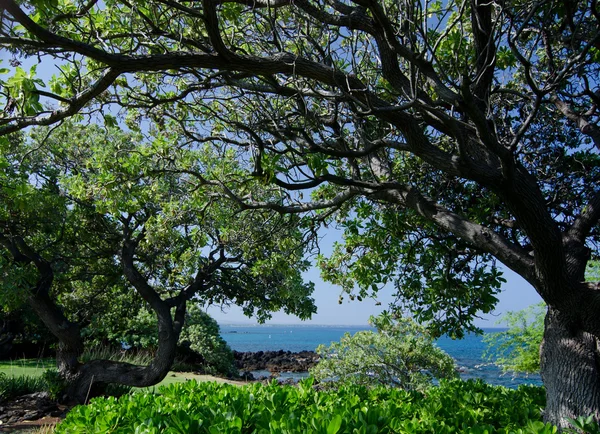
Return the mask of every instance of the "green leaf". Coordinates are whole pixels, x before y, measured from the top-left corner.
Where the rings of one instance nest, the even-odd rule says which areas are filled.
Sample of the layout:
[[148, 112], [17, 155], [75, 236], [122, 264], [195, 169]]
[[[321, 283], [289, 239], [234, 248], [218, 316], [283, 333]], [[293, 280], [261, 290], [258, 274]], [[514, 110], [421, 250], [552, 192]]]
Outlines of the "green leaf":
[[342, 423], [342, 417], [339, 413], [332, 418], [327, 427], [327, 434], [337, 434], [339, 431], [341, 427]]

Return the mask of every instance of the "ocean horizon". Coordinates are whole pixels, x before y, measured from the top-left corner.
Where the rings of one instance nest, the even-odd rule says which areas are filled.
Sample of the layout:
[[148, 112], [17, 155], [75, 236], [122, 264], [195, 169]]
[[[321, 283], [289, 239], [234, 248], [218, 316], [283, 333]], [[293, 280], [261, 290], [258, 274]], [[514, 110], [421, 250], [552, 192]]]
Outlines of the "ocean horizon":
[[[221, 335], [228, 344], [232, 350], [243, 352], [270, 351], [315, 351], [320, 344], [328, 345], [332, 342], [338, 341], [346, 333], [354, 334], [359, 331], [375, 329], [367, 325], [344, 325], [288, 324], [250, 324], [220, 323]], [[439, 347], [455, 359], [462, 379], [482, 379], [490, 384], [499, 385], [515, 388], [522, 384], [542, 385], [540, 375], [513, 375], [504, 373], [495, 365], [484, 359], [484, 352], [486, 348], [482, 335], [468, 334], [463, 340], [456, 340], [446, 337], [439, 338], [436, 342]], [[485, 334], [506, 330], [506, 328], [494, 327], [487, 327], [482, 329]], [[308, 374], [282, 374], [281, 377], [299, 379]], [[270, 375], [267, 371], [258, 371], [255, 375]]]

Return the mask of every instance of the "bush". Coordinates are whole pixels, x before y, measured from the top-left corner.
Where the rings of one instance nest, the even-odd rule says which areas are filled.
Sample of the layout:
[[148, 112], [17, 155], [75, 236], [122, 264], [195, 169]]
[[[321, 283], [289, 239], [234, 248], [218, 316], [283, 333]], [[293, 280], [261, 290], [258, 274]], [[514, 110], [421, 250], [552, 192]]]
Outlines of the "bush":
[[238, 371], [235, 365], [233, 353], [225, 340], [221, 337], [218, 323], [206, 313], [196, 307], [188, 309], [186, 321], [186, 326], [183, 330], [180, 339], [180, 345], [188, 348], [195, 353], [201, 356], [202, 361], [196, 369], [200, 368], [203, 373], [230, 376], [238, 376]]
[[508, 312], [500, 318], [499, 323], [506, 323], [508, 327], [506, 331], [490, 333], [483, 337], [487, 347], [484, 357], [498, 365], [504, 372], [538, 373], [540, 369], [540, 357], [539, 353], [544, 331], [544, 318], [547, 310], [546, 305], [542, 302], [517, 312]]
[[0, 402], [8, 401], [16, 398], [20, 396], [42, 391], [46, 391], [46, 382], [42, 377], [22, 376], [11, 377], [6, 375], [4, 372], [0, 372]]
[[522, 387], [516, 390], [486, 384], [481, 381], [442, 381], [439, 387], [433, 387], [423, 393], [386, 387], [342, 386], [337, 390], [316, 391], [310, 378], [296, 387], [288, 386], [254, 384], [242, 387], [213, 383], [186, 382], [159, 388], [161, 394], [142, 393], [127, 395], [120, 398], [96, 398], [88, 405], [74, 408], [56, 430], [56, 434], [77, 433], [242, 433], [404, 433], [408, 434], [435, 433], [489, 433], [556, 433], [555, 428], [541, 422], [540, 408], [544, 405], [544, 390], [538, 387]]
[[43, 390], [48, 392], [50, 398], [56, 400], [62, 397], [67, 386], [65, 381], [56, 369], [48, 369], [42, 374], [41, 378], [43, 382]]
[[376, 318], [370, 317], [370, 323], [377, 328], [377, 332], [367, 331], [360, 331], [351, 336], [347, 332], [338, 343], [333, 343], [328, 347], [321, 345], [316, 350], [322, 359], [310, 372], [319, 381], [327, 381], [331, 383], [350, 383], [368, 385], [376, 384], [389, 385], [411, 390], [420, 390], [429, 386], [434, 378], [457, 378], [457, 374], [454, 360], [436, 345], [426, 329], [409, 318], [394, 319], [385, 313]]

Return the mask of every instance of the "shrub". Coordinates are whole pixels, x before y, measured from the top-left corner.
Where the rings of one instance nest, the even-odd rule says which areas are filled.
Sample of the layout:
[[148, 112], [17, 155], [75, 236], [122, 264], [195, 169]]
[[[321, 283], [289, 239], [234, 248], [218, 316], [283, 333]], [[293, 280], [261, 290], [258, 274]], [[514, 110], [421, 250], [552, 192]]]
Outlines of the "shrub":
[[201, 356], [202, 361], [198, 367], [202, 371], [207, 374], [214, 374], [228, 376], [237, 376], [238, 374], [233, 354], [225, 340], [221, 337], [219, 325], [214, 319], [197, 307], [189, 307], [186, 322], [186, 326], [183, 330], [180, 339], [180, 345], [189, 347], [190, 350]]
[[42, 374], [41, 378], [43, 382], [43, 390], [48, 392], [50, 398], [56, 400], [61, 398], [66, 388], [66, 382], [62, 377], [57, 370], [53, 369], [48, 369]]
[[540, 357], [539, 353], [544, 331], [544, 319], [547, 308], [543, 302], [530, 306], [526, 309], [515, 312], [508, 312], [500, 318], [499, 323], [506, 323], [508, 327], [506, 331], [491, 333], [484, 336], [484, 341], [487, 347], [484, 357], [498, 365], [506, 372], [538, 373], [540, 369]]
[[20, 396], [36, 392], [45, 391], [46, 389], [46, 382], [42, 377], [20, 376], [11, 377], [0, 371], [0, 401], [8, 401]]
[[367, 433], [443, 434], [447, 433], [496, 434], [556, 433], [556, 428], [541, 422], [540, 408], [544, 406], [544, 392], [542, 388], [530, 386], [513, 390], [497, 386], [491, 386], [481, 381], [442, 381], [439, 387], [432, 387], [424, 393], [386, 387], [369, 388], [357, 385], [343, 385], [337, 390], [316, 391], [310, 378], [296, 387], [288, 386], [254, 384], [242, 387], [223, 384], [190, 382], [173, 384], [159, 389], [160, 394], [143, 393], [128, 395], [118, 398], [96, 398], [88, 405], [74, 408], [56, 430], [56, 434], [79, 433], [239, 433]]
[[361, 331], [351, 335], [346, 333], [339, 342], [333, 343], [328, 347], [321, 345], [316, 349], [322, 360], [309, 372], [318, 380], [333, 383], [351, 383], [367, 385], [377, 384], [390, 385], [411, 390], [420, 390], [430, 385], [433, 378], [456, 378], [457, 374], [454, 360], [436, 345], [426, 329], [409, 318], [394, 319], [385, 313], [376, 318], [371, 317], [370, 322], [378, 331]]

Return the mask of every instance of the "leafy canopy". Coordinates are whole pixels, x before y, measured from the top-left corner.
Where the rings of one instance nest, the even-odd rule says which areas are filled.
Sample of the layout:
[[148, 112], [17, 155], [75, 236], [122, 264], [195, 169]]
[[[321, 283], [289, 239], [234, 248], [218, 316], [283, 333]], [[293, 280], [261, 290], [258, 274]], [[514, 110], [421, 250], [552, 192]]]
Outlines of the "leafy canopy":
[[[234, 155], [208, 146], [198, 149], [186, 145], [175, 133], [131, 133], [120, 129], [66, 123], [59, 128], [34, 130], [25, 137], [0, 137], [3, 164], [0, 173], [0, 247], [0, 299], [3, 311], [17, 313], [24, 303], [41, 297], [46, 308], [37, 312], [60, 342], [59, 351], [66, 339], [61, 330], [64, 324], [70, 324], [74, 329], [73, 348], [96, 343], [119, 344], [130, 340], [147, 348], [155, 346], [161, 355], [161, 327], [173, 333], [173, 348], [179, 338], [204, 357], [208, 368], [228, 375], [234, 371], [230, 352], [219, 336], [216, 324], [192, 306], [199, 304], [240, 305], [247, 315], [254, 315], [262, 322], [278, 309], [307, 319], [316, 309], [312, 298], [313, 284], [304, 282], [301, 274], [309, 266], [303, 255], [310, 244], [298, 216], [283, 216], [268, 210], [244, 209], [218, 180], [224, 174], [234, 176], [242, 170]], [[238, 188], [264, 200], [277, 200], [276, 192], [263, 189], [259, 183], [251, 180]], [[192, 320], [188, 328], [181, 329], [187, 318]], [[190, 313], [182, 315], [186, 304], [190, 305]]]
[[[205, 279], [205, 287], [196, 295], [201, 302], [220, 303], [238, 302], [248, 314], [256, 314], [264, 320], [272, 310], [283, 308], [304, 317], [314, 310], [311, 298], [312, 285], [303, 283], [300, 273], [309, 265], [303, 258], [304, 240], [296, 217], [287, 218], [264, 211], [242, 210], [209, 180], [221, 173], [234, 173], [236, 164], [231, 155], [219, 155], [210, 149], [188, 150], [173, 136], [158, 135], [145, 143], [142, 136], [91, 126], [69, 125], [47, 137], [47, 132], [35, 131], [28, 143], [17, 143], [4, 150], [9, 165], [2, 174], [9, 180], [5, 185], [5, 220], [11, 224], [14, 234], [25, 237], [32, 247], [42, 250], [57, 267], [56, 293], [65, 305], [91, 300], [104, 309], [110, 309], [111, 301], [120, 300], [116, 315], [125, 314], [128, 305], [137, 310], [134, 301], [123, 299], [120, 294], [127, 291], [118, 259], [124, 235], [139, 237], [135, 260], [140, 271], [159, 293], [171, 294], [186, 287], [203, 272], [212, 272]], [[23, 293], [17, 276], [3, 281], [3, 285], [12, 285]], [[5, 268], [6, 273], [24, 273], [8, 261]], [[261, 194], [259, 185], [245, 186], [257, 196]], [[87, 317], [77, 318], [89, 322], [95, 312], [87, 309]], [[4, 298], [12, 292], [2, 291]]]
[[[173, 3], [166, 0], [135, 2], [114, 0], [83, 5], [71, 0], [19, 2], [5, 0], [6, 18], [0, 31], [3, 43], [12, 54], [0, 95], [6, 106], [1, 118], [0, 135], [32, 126], [54, 124], [68, 118], [144, 133], [175, 134], [198, 150], [207, 144], [231, 151], [245, 172], [217, 176], [247, 207], [298, 213], [311, 212], [314, 223], [339, 224], [345, 232], [345, 244], [320, 262], [325, 278], [364, 298], [391, 283], [401, 306], [410, 309], [437, 334], [459, 335], [475, 329], [474, 318], [492, 309], [501, 280], [496, 260], [520, 274], [555, 308], [568, 309], [573, 290], [585, 298], [596, 297], [588, 285], [582, 285], [588, 248], [598, 256], [600, 141], [597, 83], [589, 78], [599, 76], [598, 5], [594, 0], [568, 3], [551, 1], [336, 1], [286, 0], [249, 3], [236, 0]], [[57, 66], [56, 74], [47, 79], [19, 62], [31, 58]], [[272, 193], [261, 197], [239, 189], [250, 177]], [[595, 312], [578, 312], [587, 330], [600, 335]]]

